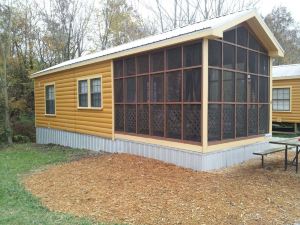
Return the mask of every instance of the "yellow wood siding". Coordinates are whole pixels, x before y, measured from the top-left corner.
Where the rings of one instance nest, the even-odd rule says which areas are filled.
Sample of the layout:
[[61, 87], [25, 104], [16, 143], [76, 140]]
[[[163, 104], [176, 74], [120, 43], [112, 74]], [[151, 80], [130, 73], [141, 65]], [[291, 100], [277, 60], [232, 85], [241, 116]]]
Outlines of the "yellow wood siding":
[[[75, 132], [99, 136], [103, 137], [112, 138], [113, 124], [113, 109], [112, 96], [113, 98], [112, 90], [111, 61], [107, 61], [105, 62], [97, 63], [89, 65], [44, 76], [35, 78], [35, 101], [36, 123], [36, 127], [46, 127]], [[96, 74], [102, 75], [102, 82], [103, 108], [102, 110], [96, 109], [77, 109], [77, 78], [87, 77]], [[45, 84], [55, 82], [56, 114], [55, 116], [49, 116], [45, 115]]]
[[273, 87], [283, 87], [283, 86], [287, 87], [291, 87], [291, 112], [279, 112], [273, 111], [273, 113], [272, 118], [273, 122], [283, 122], [300, 123], [300, 79], [287, 79], [283, 80], [273, 80]]

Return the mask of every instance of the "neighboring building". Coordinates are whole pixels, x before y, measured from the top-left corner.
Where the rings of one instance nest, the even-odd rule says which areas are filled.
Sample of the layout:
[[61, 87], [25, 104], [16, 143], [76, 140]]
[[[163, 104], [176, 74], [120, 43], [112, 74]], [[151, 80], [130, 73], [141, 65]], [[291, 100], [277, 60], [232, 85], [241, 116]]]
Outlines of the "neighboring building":
[[291, 64], [289, 65], [282, 65], [273, 67], [273, 94], [272, 92], [273, 100], [273, 130], [280, 131], [299, 132], [300, 122], [300, 64]]
[[220, 168], [241, 162], [252, 157], [252, 152], [264, 146], [271, 132], [270, 87], [271, 83], [270, 64], [272, 57], [280, 57], [285, 54], [271, 32], [256, 11], [246, 10], [186, 26], [175, 30], [142, 39], [93, 54], [74, 59], [33, 74], [35, 89], [37, 143], [54, 143], [73, 147], [114, 152], [123, 152], [140, 155], [161, 160], [197, 170], [207, 170]]

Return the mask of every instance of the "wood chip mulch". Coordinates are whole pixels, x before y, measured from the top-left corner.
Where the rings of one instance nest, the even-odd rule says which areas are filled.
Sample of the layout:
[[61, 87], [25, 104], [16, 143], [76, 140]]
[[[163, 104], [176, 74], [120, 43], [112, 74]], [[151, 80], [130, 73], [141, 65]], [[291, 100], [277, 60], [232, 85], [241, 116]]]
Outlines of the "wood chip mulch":
[[79, 216], [88, 216], [102, 222], [111, 223], [142, 224], [225, 224], [293, 224], [300, 221], [300, 175], [295, 173], [295, 167], [289, 167], [288, 171], [283, 171], [283, 153], [278, 153], [266, 158], [267, 168], [262, 170], [259, 157], [244, 164], [228, 169], [212, 172], [198, 172], [181, 168], [155, 160], [124, 154], [118, 154], [102, 155], [83, 159], [49, 168], [26, 177], [24, 183], [27, 189], [40, 198], [43, 204], [51, 210], [69, 213]]

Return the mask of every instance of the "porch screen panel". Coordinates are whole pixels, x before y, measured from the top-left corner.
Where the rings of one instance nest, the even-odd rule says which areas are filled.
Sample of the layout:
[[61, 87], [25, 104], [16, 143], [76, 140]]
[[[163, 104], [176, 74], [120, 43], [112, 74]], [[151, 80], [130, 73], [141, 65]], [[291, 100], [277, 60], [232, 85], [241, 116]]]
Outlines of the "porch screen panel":
[[[201, 141], [201, 110], [202, 98], [201, 94], [202, 72], [202, 45], [201, 41], [195, 41], [149, 52], [118, 59], [114, 61], [114, 78], [115, 112], [115, 128], [116, 132], [133, 135], [148, 136], [166, 139], [200, 143]], [[221, 84], [221, 76], [216, 77], [217, 87]], [[221, 45], [216, 47], [221, 55]], [[220, 96], [221, 92], [217, 94]], [[222, 62], [216, 62], [217, 64]]]
[[223, 39], [209, 40], [208, 61], [209, 65], [208, 82], [209, 80], [208, 89], [208, 141], [220, 141], [264, 134], [269, 132], [269, 110], [270, 105], [269, 92], [269, 85], [270, 81], [269, 72], [269, 57], [265, 49], [246, 26], [240, 26], [231, 30], [224, 32]]

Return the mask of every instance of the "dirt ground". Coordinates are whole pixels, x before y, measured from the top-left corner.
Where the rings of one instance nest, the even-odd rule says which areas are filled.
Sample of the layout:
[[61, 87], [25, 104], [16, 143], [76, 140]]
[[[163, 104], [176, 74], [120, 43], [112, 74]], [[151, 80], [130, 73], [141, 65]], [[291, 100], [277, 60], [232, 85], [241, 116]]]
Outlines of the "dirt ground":
[[288, 171], [283, 171], [283, 152], [266, 157], [266, 168], [262, 170], [260, 158], [251, 160], [244, 164], [228, 169], [212, 172], [197, 172], [154, 160], [125, 154], [100, 155], [49, 168], [26, 177], [24, 183], [27, 189], [40, 198], [43, 204], [51, 210], [75, 214], [75, 215], [92, 217], [99, 221], [110, 223], [145, 224], [181, 224], [186, 225], [197, 224], [293, 224], [300, 221], [300, 175], [295, 173], [295, 167], [289, 166]]

